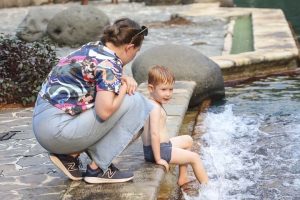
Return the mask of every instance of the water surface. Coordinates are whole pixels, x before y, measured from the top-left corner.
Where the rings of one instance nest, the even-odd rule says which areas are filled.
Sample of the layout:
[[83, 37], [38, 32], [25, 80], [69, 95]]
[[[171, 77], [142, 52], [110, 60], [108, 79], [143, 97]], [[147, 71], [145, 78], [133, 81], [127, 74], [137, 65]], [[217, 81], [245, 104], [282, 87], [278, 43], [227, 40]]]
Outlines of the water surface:
[[[262, 80], [256, 81], [250, 84], [245, 84], [226, 88], [226, 101], [222, 104], [211, 107], [205, 115], [203, 122], [199, 122], [196, 128], [204, 133], [201, 139], [203, 145], [201, 150], [205, 164], [211, 180], [210, 184], [206, 187], [200, 189], [200, 195], [192, 199], [211, 200], [238, 200], [242, 199], [253, 200], [259, 199], [282, 200], [300, 200], [300, 106], [300, 75], [292, 77], [284, 76], [276, 77], [272, 77]], [[191, 199], [189, 196], [185, 199]]]

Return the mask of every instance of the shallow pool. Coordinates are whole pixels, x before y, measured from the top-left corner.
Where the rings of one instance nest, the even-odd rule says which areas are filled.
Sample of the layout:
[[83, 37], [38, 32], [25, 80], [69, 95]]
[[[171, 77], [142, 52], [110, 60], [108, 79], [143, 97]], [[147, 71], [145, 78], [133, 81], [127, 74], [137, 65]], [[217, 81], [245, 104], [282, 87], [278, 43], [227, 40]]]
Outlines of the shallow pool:
[[[205, 132], [201, 138], [202, 145], [201, 150], [205, 165], [211, 180], [209, 185], [200, 189], [200, 194], [192, 199], [222, 200], [241, 199], [296, 200], [300, 199], [300, 81], [300, 75], [295, 76], [286, 76], [272, 77], [246, 84], [226, 88], [226, 100], [218, 105], [212, 106], [204, 116], [204, 120], [200, 122], [195, 126], [197, 131]], [[191, 199], [189, 196], [185, 199]]]

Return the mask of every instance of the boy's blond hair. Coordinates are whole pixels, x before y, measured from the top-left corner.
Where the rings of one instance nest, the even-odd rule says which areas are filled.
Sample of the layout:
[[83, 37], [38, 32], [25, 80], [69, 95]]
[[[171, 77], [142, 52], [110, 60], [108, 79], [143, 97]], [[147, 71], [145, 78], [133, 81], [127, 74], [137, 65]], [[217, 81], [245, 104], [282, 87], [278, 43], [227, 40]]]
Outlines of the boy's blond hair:
[[148, 73], [148, 84], [150, 84], [154, 86], [161, 84], [174, 84], [175, 80], [175, 77], [172, 71], [166, 67], [158, 65], [151, 67]]

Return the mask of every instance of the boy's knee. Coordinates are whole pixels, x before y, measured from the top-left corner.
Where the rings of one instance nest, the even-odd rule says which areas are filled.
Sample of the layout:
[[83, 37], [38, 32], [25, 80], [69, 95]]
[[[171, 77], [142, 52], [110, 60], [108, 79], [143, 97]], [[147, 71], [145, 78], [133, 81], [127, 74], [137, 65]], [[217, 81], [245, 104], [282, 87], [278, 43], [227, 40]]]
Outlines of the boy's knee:
[[193, 143], [193, 138], [189, 135], [185, 135], [185, 139], [188, 147], [192, 147]]

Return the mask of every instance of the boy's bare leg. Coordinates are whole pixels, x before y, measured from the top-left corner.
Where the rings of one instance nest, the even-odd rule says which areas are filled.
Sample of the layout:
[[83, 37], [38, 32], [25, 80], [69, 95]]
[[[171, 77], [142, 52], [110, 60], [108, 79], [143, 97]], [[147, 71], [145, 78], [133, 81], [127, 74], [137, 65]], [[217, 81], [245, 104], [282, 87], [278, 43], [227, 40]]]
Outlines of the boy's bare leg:
[[187, 168], [187, 164], [183, 165], [179, 165], [179, 174], [177, 184], [180, 186], [182, 186], [187, 183], [191, 181], [188, 179]]
[[182, 136], [178, 136], [170, 138], [170, 140], [172, 144], [173, 147], [175, 147], [183, 149], [191, 149], [191, 148], [193, 144], [193, 140], [191, 136], [187, 135], [180, 135]]
[[186, 150], [175, 147], [172, 148], [172, 153], [170, 163], [175, 164], [184, 165], [191, 164], [192, 167], [195, 175], [198, 181], [202, 184], [206, 184], [208, 181], [208, 177], [201, 160], [200, 161], [200, 156], [196, 153]]
[[[188, 135], [180, 135], [182, 136], [178, 136], [170, 138], [170, 140], [172, 144], [173, 147], [190, 150], [192, 146], [193, 142], [193, 139]], [[184, 165], [179, 165], [179, 175], [177, 184], [180, 186], [184, 185], [184, 184], [189, 182], [187, 171], [187, 164], [182, 164]]]

